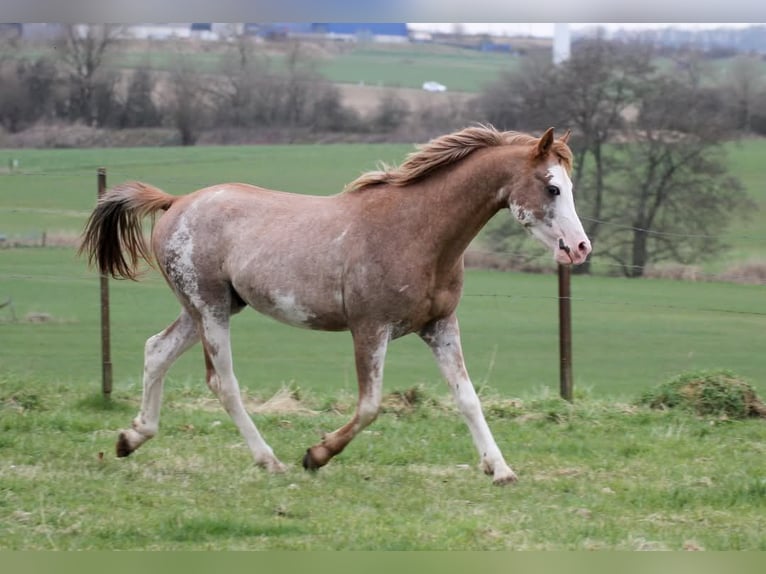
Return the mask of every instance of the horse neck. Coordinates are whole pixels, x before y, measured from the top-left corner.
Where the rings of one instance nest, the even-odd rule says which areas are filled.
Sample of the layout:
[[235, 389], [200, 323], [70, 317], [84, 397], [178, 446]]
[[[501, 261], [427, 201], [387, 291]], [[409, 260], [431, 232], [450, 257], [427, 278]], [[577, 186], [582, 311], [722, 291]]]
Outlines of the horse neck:
[[428, 202], [429, 219], [428, 234], [432, 239], [434, 245], [439, 246], [447, 251], [444, 255], [448, 258], [459, 258], [471, 242], [492, 217], [503, 207], [507, 207], [507, 197], [504, 204], [501, 189], [508, 184], [510, 171], [507, 162], [500, 160], [499, 148], [489, 148], [477, 151], [458, 163], [424, 182], [421, 189], [411, 191]]

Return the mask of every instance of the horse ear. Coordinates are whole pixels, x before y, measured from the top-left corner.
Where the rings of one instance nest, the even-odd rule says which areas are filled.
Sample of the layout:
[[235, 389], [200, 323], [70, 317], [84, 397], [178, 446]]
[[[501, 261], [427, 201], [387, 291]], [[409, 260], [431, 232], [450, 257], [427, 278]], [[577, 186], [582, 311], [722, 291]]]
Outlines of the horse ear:
[[568, 129], [566, 132], [560, 139], [561, 142], [567, 144], [570, 138], [571, 134], [571, 129]]
[[537, 147], [537, 156], [542, 157], [546, 156], [549, 152], [553, 143], [554, 138], [553, 133], [555, 128], [549, 127], [540, 138]]

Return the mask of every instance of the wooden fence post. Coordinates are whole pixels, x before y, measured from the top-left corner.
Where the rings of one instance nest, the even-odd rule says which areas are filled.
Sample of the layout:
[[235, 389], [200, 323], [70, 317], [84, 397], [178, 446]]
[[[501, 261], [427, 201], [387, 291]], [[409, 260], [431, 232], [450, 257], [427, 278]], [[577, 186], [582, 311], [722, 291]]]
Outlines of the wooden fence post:
[[[101, 331], [102, 368], [102, 394], [105, 399], [110, 399], [112, 388], [112, 370], [110, 340], [109, 293], [109, 287], [108, 276], [101, 273], [100, 280]], [[100, 199], [106, 191], [106, 168], [99, 168], [97, 174], [97, 197]]]
[[571, 273], [570, 266], [558, 264], [558, 273], [559, 307], [560, 369], [560, 394], [563, 399], [572, 402], [573, 398], [572, 357], [571, 314]]

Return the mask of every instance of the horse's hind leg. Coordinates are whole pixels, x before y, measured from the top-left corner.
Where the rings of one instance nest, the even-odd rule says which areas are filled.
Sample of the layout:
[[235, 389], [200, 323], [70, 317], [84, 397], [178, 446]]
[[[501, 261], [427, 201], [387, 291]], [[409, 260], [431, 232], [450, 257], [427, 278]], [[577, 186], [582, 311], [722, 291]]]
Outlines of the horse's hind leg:
[[230, 343], [229, 320], [228, 314], [214, 311], [203, 312], [201, 329], [207, 373], [206, 379], [209, 387], [215, 393], [241, 433], [247, 444], [257, 465], [261, 466], [272, 472], [283, 472], [286, 466], [278, 460], [270, 447], [264, 440], [244, 407], [241, 397], [238, 383], [234, 374]]
[[376, 419], [381, 404], [384, 361], [391, 330], [384, 326], [371, 326], [367, 328], [357, 328], [352, 331], [355, 351], [355, 358], [359, 390], [358, 404], [354, 416], [347, 424], [332, 432], [325, 435], [320, 443], [309, 448], [303, 459], [303, 467], [308, 470], [316, 470], [327, 463], [334, 456], [340, 453], [357, 434]]
[[133, 421], [132, 428], [121, 431], [116, 447], [116, 452], [119, 457], [127, 456], [156, 434], [158, 429], [164, 377], [170, 367], [179, 356], [199, 340], [199, 335], [195, 322], [186, 310], [182, 310], [178, 318], [163, 331], [151, 337], [146, 341], [143, 380], [143, 390], [141, 410]]

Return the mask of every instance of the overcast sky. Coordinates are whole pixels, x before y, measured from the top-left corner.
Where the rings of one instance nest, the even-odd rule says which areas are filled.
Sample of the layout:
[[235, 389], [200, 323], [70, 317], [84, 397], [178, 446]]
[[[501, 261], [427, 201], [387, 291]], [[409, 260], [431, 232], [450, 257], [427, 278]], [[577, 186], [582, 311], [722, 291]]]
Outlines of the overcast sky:
[[[554, 23], [467, 23], [459, 25], [468, 33], [484, 33], [549, 37], [553, 36]], [[744, 27], [754, 25], [749, 23], [745, 24], [729, 23], [571, 23], [570, 30], [578, 30], [598, 26], [605, 27], [610, 30], [616, 30], [620, 28], [629, 29], [643, 29], [652, 28], [675, 27], [690, 29], [700, 29], [724, 27]], [[454, 30], [455, 24], [451, 23], [410, 23], [409, 27], [417, 30], [440, 31], [448, 32]]]

